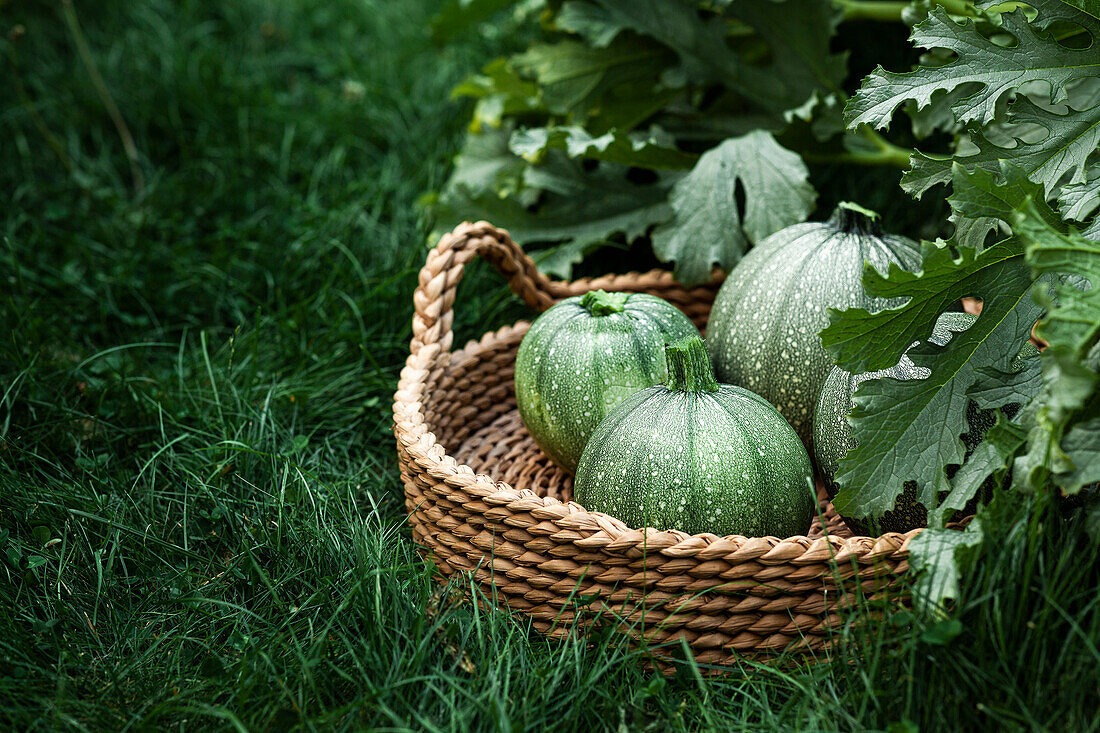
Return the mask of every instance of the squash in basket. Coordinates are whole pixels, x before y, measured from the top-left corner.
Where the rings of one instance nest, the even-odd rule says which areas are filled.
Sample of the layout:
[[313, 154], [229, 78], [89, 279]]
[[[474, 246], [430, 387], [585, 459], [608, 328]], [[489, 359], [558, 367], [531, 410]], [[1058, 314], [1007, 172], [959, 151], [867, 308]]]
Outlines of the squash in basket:
[[822, 385], [833, 363], [820, 341], [819, 332], [829, 324], [827, 308], [881, 308], [899, 305], [901, 301], [868, 298], [860, 281], [867, 262], [884, 274], [891, 264], [914, 270], [921, 263], [918, 245], [908, 238], [883, 233], [877, 215], [852, 203], [841, 203], [827, 222], [802, 223], [781, 230], [756, 245], [736, 266], [718, 293], [707, 328], [708, 346], [718, 380], [747, 388], [773, 403], [791, 424], [809, 449], [812, 437], [812, 413]]
[[592, 431], [607, 412], [636, 391], [662, 382], [667, 375], [664, 353], [665, 342], [689, 335], [698, 335], [698, 330], [682, 312], [660, 297], [634, 293], [610, 293], [599, 290], [562, 300], [539, 316], [524, 337], [517, 353], [515, 368], [515, 390], [520, 417], [540, 448], [557, 464], [572, 473]]
[[702, 338], [686, 337], [667, 347], [669, 377], [666, 384], [647, 388], [627, 398], [598, 425], [582, 455], [575, 480], [574, 498], [588, 510], [608, 513], [631, 526], [730, 535], [787, 537], [807, 533], [815, 515], [816, 501], [809, 455], [793, 430], [772, 405], [749, 390], [716, 382]]

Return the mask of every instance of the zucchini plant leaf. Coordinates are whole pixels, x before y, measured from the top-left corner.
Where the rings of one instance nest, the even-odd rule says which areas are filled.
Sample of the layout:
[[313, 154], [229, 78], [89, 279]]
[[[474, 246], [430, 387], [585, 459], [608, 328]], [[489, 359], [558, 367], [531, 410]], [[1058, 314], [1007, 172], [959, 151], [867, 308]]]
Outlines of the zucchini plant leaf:
[[[1024, 244], [1013, 236], [979, 251], [972, 246], [957, 246], [957, 258], [951, 244], [922, 243], [923, 270], [913, 274], [893, 266], [885, 277], [869, 267], [863, 281], [866, 292], [873, 297], [906, 298], [906, 305], [873, 313], [858, 309], [830, 313], [832, 322], [821, 334], [823, 343], [840, 367], [856, 374], [890, 367], [906, 352], [917, 366], [928, 368], [930, 376], [920, 381], [866, 380], [854, 394], [855, 407], [850, 417], [857, 446], [842, 459], [836, 479], [840, 487], [834, 502], [839, 511], [858, 517], [877, 516], [892, 508], [907, 479], [917, 481], [919, 502], [934, 509], [940, 491], [949, 490], [945, 469], [949, 465], [963, 463], [965, 448], [959, 436], [967, 430], [966, 411], [970, 391], [977, 391], [985, 407], [998, 407], [1017, 400], [1015, 390], [991, 391], [982, 384], [990, 368], [1009, 373], [1042, 310], [1030, 295], [1042, 273], [1033, 273], [1024, 260]], [[1007, 165], [1000, 181], [982, 170], [968, 171], [955, 166], [953, 206], [972, 215], [979, 214], [995, 221], [1012, 221], [1015, 202], [1042, 193], [1040, 188]], [[974, 324], [941, 347], [928, 340], [938, 316], [967, 295], [984, 300], [982, 312]], [[923, 343], [905, 352], [915, 340]], [[1047, 207], [1042, 216], [1055, 217]]]
[[[1100, 4], [1095, 0], [1059, 0], [1062, 2], [1084, 12], [1095, 18], [1100, 19]], [[984, 4], [989, 5], [993, 5], [996, 0], [983, 0]]]
[[[950, 92], [934, 94], [929, 104], [919, 110], [914, 102], [907, 103], [905, 109], [912, 122], [914, 136], [922, 140], [940, 130], [954, 134], [962, 128], [955, 118], [952, 108], [959, 100], [970, 96], [980, 90], [980, 85], [973, 83], [962, 83]], [[922, 60], [931, 55], [937, 65], [951, 61], [951, 56], [931, 52], [922, 56]]]
[[[566, 117], [569, 122], [584, 125], [593, 133], [612, 128], [629, 129], [664, 107], [679, 91], [659, 82], [662, 72], [675, 64], [675, 56], [660, 45], [646, 42], [641, 38], [619, 36], [607, 48], [594, 48], [570, 38], [554, 44], [540, 43], [513, 57], [511, 63], [521, 77], [532, 79], [538, 86], [541, 102], [551, 113]], [[597, 117], [602, 129], [598, 130], [587, 124]]]
[[[947, 198], [952, 210], [949, 218], [955, 225], [956, 230], [952, 238], [953, 243], [980, 249], [984, 244], [990, 231], [999, 230], [1006, 232], [1010, 230], [1015, 219], [1015, 212], [1029, 200], [1037, 196], [1042, 200], [1041, 188], [1027, 177], [1025, 171], [1006, 161], [998, 161], [998, 172], [990, 172], [983, 168], [966, 168], [957, 163], [952, 168], [954, 195]], [[1045, 204], [1036, 208], [1036, 213], [1048, 226], [1060, 226], [1061, 221], [1051, 208]]]
[[[981, 91], [955, 101], [951, 108], [960, 123], [976, 122], [983, 125], [995, 121], [998, 102], [1029, 82], [1042, 82], [1049, 90], [1049, 103], [1056, 104], [1067, 96], [1066, 86], [1072, 82], [1100, 75], [1100, 20], [1089, 14], [1056, 0], [1034, 0], [1031, 4], [1039, 13], [1030, 23], [1023, 7], [1000, 15], [1001, 29], [1015, 38], [1015, 45], [999, 45], [980, 33], [971, 18], [960, 24], [951, 19], [943, 7], [933, 8], [927, 19], [914, 27], [910, 40], [920, 48], [951, 50], [959, 56], [955, 61], [943, 65], [921, 67], [909, 73], [898, 73], [877, 69], [864, 79], [862, 87], [848, 102], [846, 116], [850, 126], [867, 123], [879, 129], [888, 126], [895, 109], [910, 99], [922, 109], [931, 103], [934, 92], [949, 93], [961, 84], [973, 82], [982, 85]], [[1084, 48], [1070, 48], [1057, 42], [1045, 29], [1059, 21], [1076, 24], [1093, 38]], [[1094, 108], [1084, 113], [1094, 117], [1099, 112]]]
[[[822, 343], [838, 364], [855, 374], [893, 367], [911, 343], [928, 339], [939, 315], [968, 294], [982, 299], [981, 291], [988, 289], [981, 283], [995, 282], [1006, 269], [1019, 278], [1025, 269], [1023, 245], [1011, 238], [1003, 240], [984, 250], [959, 240], [957, 233], [950, 243], [922, 242], [923, 271], [914, 274], [893, 266], [885, 276], [873, 267], [865, 266], [863, 282], [866, 292], [872, 296], [909, 299], [902, 307], [871, 313], [861, 309], [830, 312], [831, 324], [821, 332]], [[970, 171], [958, 166], [953, 167], [953, 196], [948, 198], [955, 216], [985, 223], [986, 231], [1001, 225], [1008, 229], [1017, 219], [1016, 210], [1031, 201], [1039, 221], [1051, 226], [1060, 220], [1045, 204], [1034, 204], [1035, 196], [1042, 197], [1041, 189], [1013, 165], [1002, 164], [1000, 178], [980, 169]], [[1029, 276], [1024, 279], [1032, 283], [1036, 278]], [[958, 248], [958, 257], [954, 257], [953, 248]]]
[[[565, 278], [570, 277], [573, 264], [620, 235], [628, 241], [643, 236], [655, 225], [671, 219], [673, 214], [668, 202], [670, 188], [679, 175], [668, 174], [649, 184], [637, 184], [627, 178], [627, 168], [602, 161], [592, 170], [584, 170], [579, 161], [570, 159], [561, 151], [551, 150], [540, 165], [527, 164], [522, 176], [523, 190], [510, 196], [502, 196], [490, 188], [479, 193], [463, 185], [448, 186], [435, 206], [437, 223], [433, 236], [439, 236], [463, 221], [487, 220], [508, 230], [515, 241], [533, 252], [551, 245], [562, 248], [555, 253], [543, 253], [540, 267], [545, 272]], [[529, 197], [538, 197], [539, 206], [534, 211], [522, 202]]]
[[461, 187], [474, 196], [500, 191], [511, 193], [522, 185], [522, 179], [526, 166], [525, 162], [509, 150], [510, 124], [499, 129], [489, 128], [482, 132], [468, 134], [462, 151], [455, 157], [453, 171], [448, 183], [448, 187]]
[[[571, 0], [563, 8], [566, 23], [590, 38], [594, 32], [601, 41], [627, 31], [655, 40], [665, 48], [674, 52], [680, 61], [678, 76], [699, 81], [720, 81], [734, 85], [753, 87], [752, 80], [738, 76], [748, 71], [753, 80], [755, 71], [726, 44], [726, 23], [720, 16], [702, 14], [691, 4], [676, 0]], [[746, 88], [747, 93], [758, 94], [752, 88]]]
[[[913, 274], [893, 265], [885, 277], [872, 267], [865, 268], [863, 282], [868, 295], [883, 298], [907, 298], [906, 306], [871, 313], [863, 309], [830, 310], [831, 324], [820, 333], [823, 344], [839, 366], [853, 373], [881, 370], [894, 366], [912, 342], [927, 340], [939, 315], [950, 308], [962, 297], [976, 297], [985, 301], [981, 320], [986, 319], [991, 302], [999, 296], [1010, 295], [1017, 302], [1034, 281], [1023, 262], [1023, 248], [1017, 239], [1009, 238], [978, 252], [972, 247], [959, 248], [959, 258], [954, 257], [950, 246], [946, 243], [922, 242], [922, 271]], [[996, 362], [1003, 371], [1008, 371], [1008, 351]], [[1007, 314], [998, 310], [996, 317], [1000, 321]], [[1021, 344], [1017, 344], [1014, 353], [1018, 352]]]
[[[727, 140], [702, 155], [692, 171], [674, 186], [671, 197], [674, 220], [658, 228], [653, 235], [653, 250], [662, 261], [675, 262], [675, 276], [687, 286], [709, 281], [714, 264], [728, 271], [741, 257], [749, 245], [784, 227], [803, 221], [812, 209], [816, 194], [808, 181], [809, 172], [798, 155], [780, 146], [768, 132], [755, 131], [744, 136]], [[735, 192], [739, 182], [744, 192], [745, 210], [739, 213]]]
[[559, 30], [576, 34], [587, 40], [589, 44], [597, 48], [606, 48], [625, 27], [605, 8], [597, 4], [581, 0], [568, 0], [561, 7], [553, 21], [554, 27]]
[[573, 267], [581, 262], [588, 255], [611, 244], [608, 240], [581, 238], [574, 238], [564, 243], [535, 250], [529, 253], [539, 270], [546, 274], [568, 279], [571, 275]]
[[[824, 94], [815, 90], [803, 105], [784, 112], [784, 118], [787, 123], [804, 124], [811, 136], [819, 143], [823, 143], [845, 132], [842, 109], [842, 101], [837, 93]], [[788, 128], [785, 134], [793, 132]]]
[[1085, 238], [1075, 231], [1063, 232], [1051, 226], [1040, 213], [1044, 205], [1032, 199], [1015, 213], [1014, 229], [1025, 243], [1027, 261], [1036, 272], [1045, 274], [1074, 273], [1087, 280], [1062, 283], [1057, 288], [1052, 305], [1056, 303], [1036, 329], [1037, 336], [1051, 344], [1068, 348], [1082, 361], [1100, 339], [1100, 243]]
[[1002, 160], [1009, 160], [1026, 172], [1029, 178], [1041, 184], [1048, 195], [1059, 183], [1081, 184], [1086, 195], [1093, 189], [1084, 185], [1086, 181], [1086, 161], [1100, 143], [1100, 106], [1093, 107], [1090, 114], [1060, 113], [1042, 108], [1021, 94], [1009, 107], [1006, 120], [1017, 129], [1029, 129], [1033, 134], [1037, 126], [1046, 132], [1040, 142], [1028, 142], [1016, 137], [1014, 147], [1003, 147], [988, 140], [978, 128], [970, 128], [970, 139], [979, 151], [966, 156], [936, 157], [915, 152], [913, 170], [903, 175], [902, 186], [907, 192], [918, 197], [931, 186], [949, 181], [952, 162], [968, 167], [980, 167], [996, 172]]
[[486, 65], [480, 73], [471, 75], [451, 91], [452, 98], [472, 98], [478, 100], [470, 124], [470, 130], [474, 133], [502, 127], [506, 117], [547, 111], [542, 107], [536, 83], [521, 78], [508, 59], [498, 58]]
[[1013, 361], [1012, 368], [1008, 373], [991, 366], [977, 368], [978, 378], [969, 390], [968, 395], [979, 409], [989, 409], [1008, 404], [1027, 405], [1040, 392], [1042, 379], [1041, 366], [1038, 350], [1031, 344], [1025, 344], [1024, 349]]
[[1100, 217], [1098, 217], [1085, 229], [1081, 233], [1083, 237], [1095, 241], [1100, 241]]
[[[624, 30], [655, 40], [675, 53], [680, 61], [677, 77], [703, 83], [721, 83], [764, 110], [777, 116], [804, 103], [815, 90], [838, 91], [846, 73], [846, 55], [831, 53], [829, 46], [841, 13], [829, 0], [742, 0], [724, 5], [724, 17], [706, 14], [682, 0], [572, 0], [564, 5], [557, 20], [558, 26], [581, 34], [595, 45], [607, 45]], [[727, 41], [728, 16], [749, 26], [768, 46], [765, 63], [747, 61]]]
[[1014, 479], [1017, 485], [1041, 491], [1049, 476], [1065, 493], [1077, 493], [1093, 471], [1091, 454], [1095, 436], [1084, 431], [1100, 410], [1096, 395], [1100, 380], [1089, 360], [1100, 339], [1100, 243], [1087, 239], [1072, 229], [1067, 232], [1052, 226], [1038, 213], [1044, 204], [1030, 199], [1015, 215], [1014, 228], [1025, 245], [1028, 262], [1035, 273], [1049, 275], [1070, 272], [1081, 277], [1058, 284], [1052, 297], [1044, 292], [1042, 302], [1049, 307], [1049, 312], [1036, 328], [1037, 335], [1049, 343], [1042, 355], [1043, 387], [1030, 414], [1027, 453], [1016, 459]]
[[954, 160], [953, 156], [928, 154], [916, 150], [911, 156], [910, 168], [903, 173], [901, 180], [901, 187], [913, 197], [920, 199], [924, 193], [935, 186], [949, 183], [951, 179], [951, 168]]
[[970, 569], [979, 552], [983, 537], [980, 519], [975, 519], [962, 531], [933, 528], [926, 529], [915, 536], [909, 543], [910, 566], [915, 578], [913, 589], [913, 601], [917, 611], [934, 618], [945, 618], [945, 600], [958, 598], [959, 589], [959, 577]]
[[[930, 377], [919, 381], [868, 380], [860, 384], [853, 398], [855, 406], [849, 418], [857, 446], [842, 459], [836, 479], [840, 487], [834, 502], [838, 511], [859, 517], [878, 516], [892, 508], [906, 481], [917, 481], [919, 502], [930, 508], [937, 505], [939, 492], [948, 489], [945, 467], [964, 463], [965, 448], [960, 436], [968, 430], [966, 415], [968, 391], [980, 376], [978, 369], [991, 364], [1008, 371], [1012, 353], [1019, 350], [1041, 310], [1027, 297], [1033, 283], [1018, 251], [1015, 259], [1003, 259], [1001, 265], [984, 271], [975, 284], [987, 293], [982, 314], [969, 329], [955, 335], [944, 348], [926, 341], [906, 352], [915, 365], [930, 370]], [[955, 282], [965, 286], [965, 280]]]
[[1082, 487], [1100, 481], [1100, 416], [1074, 425], [1068, 432], [1062, 442], [1062, 448], [1072, 464], [1072, 468], [1068, 470], [1064, 476], [1060, 477], [1060, 483], [1071, 493], [1076, 493]]
[[1087, 181], [1063, 187], [1058, 198], [1059, 208], [1062, 214], [1068, 219], [1079, 221], [1084, 221], [1100, 207], [1100, 166], [1094, 166], [1087, 172]]
[[653, 130], [650, 134], [629, 134], [614, 129], [595, 138], [583, 128], [576, 126], [561, 126], [523, 129], [513, 134], [510, 143], [511, 152], [536, 163], [551, 149], [563, 150], [570, 158], [603, 160], [622, 165], [653, 169], [690, 169], [699, 160], [697, 155], [680, 151], [667, 136]]
[[1006, 471], [1013, 458], [1027, 440], [1027, 430], [1020, 425], [1005, 419], [1003, 413], [998, 413], [996, 423], [991, 427], [966, 461], [951, 479], [951, 490], [938, 507], [929, 513], [929, 527], [943, 526], [954, 513], [964, 509], [990, 475], [997, 475]]
[[751, 27], [768, 45], [768, 63], [762, 68], [769, 78], [765, 83], [774, 96], [771, 108], [781, 112], [801, 106], [816, 89], [825, 94], [843, 94], [842, 83], [847, 74], [847, 52], [831, 53], [829, 45], [843, 14], [837, 5], [828, 0], [787, 0], [777, 3], [772, 0], [738, 0], [730, 4], [727, 13]]
[[994, 476], [997, 485], [1001, 485], [1006, 471], [1019, 451], [1027, 443], [1028, 431], [1022, 424], [1042, 386], [1042, 374], [1038, 348], [1029, 342], [1013, 361], [1012, 371], [1004, 372], [991, 366], [978, 369], [979, 377], [967, 392], [976, 409], [995, 409], [999, 406], [1016, 405], [1015, 418], [1010, 422], [998, 408], [995, 422], [951, 479], [951, 490], [938, 507], [929, 513], [929, 526], [943, 526], [954, 513], [964, 509], [989, 476]]
[[[1002, 160], [1014, 163], [1049, 194], [1062, 185], [1080, 186], [1069, 206], [1098, 195], [1086, 169], [1100, 141], [1100, 20], [1092, 13], [1058, 0], [1033, 0], [1033, 10], [1021, 8], [1001, 13], [991, 8], [1000, 35], [1009, 37], [1008, 41], [986, 37], [971, 18], [957, 24], [942, 7], [934, 7], [927, 18], [914, 27], [911, 39], [916, 45], [936, 52], [939, 61], [947, 50], [957, 57], [946, 63], [922, 66], [908, 73], [887, 72], [880, 67], [867, 78], [845, 108], [846, 119], [851, 127], [865, 123], [879, 128], [888, 126], [897, 107], [910, 102], [920, 111], [940, 110], [948, 103], [957, 124], [966, 125], [975, 153], [950, 157], [914, 153], [911, 170], [903, 177], [903, 188], [917, 197], [934, 185], [949, 182], [952, 162], [996, 172]], [[1068, 26], [1077, 30], [1069, 35], [1072, 47], [1054, 33]], [[989, 135], [999, 131], [1004, 144], [995, 144]]]
[[1060, 345], [1046, 348], [1042, 354], [1043, 378], [1043, 389], [1028, 410], [1025, 425], [1029, 430], [1026, 451], [1014, 460], [1013, 486], [1038, 492], [1046, 490], [1051, 481], [1068, 493], [1074, 493], [1081, 488], [1073, 483], [1074, 464], [1071, 457], [1067, 455], [1061, 443], [1068, 429], [1072, 431], [1075, 418], [1096, 391], [1098, 375], [1079, 361], [1072, 350]]

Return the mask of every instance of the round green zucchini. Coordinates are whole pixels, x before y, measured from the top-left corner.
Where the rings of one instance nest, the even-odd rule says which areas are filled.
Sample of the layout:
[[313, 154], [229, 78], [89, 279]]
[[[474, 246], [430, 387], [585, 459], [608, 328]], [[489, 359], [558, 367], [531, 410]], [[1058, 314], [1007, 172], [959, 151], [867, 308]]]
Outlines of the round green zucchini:
[[822, 385], [832, 363], [817, 334], [829, 323], [827, 308], [881, 308], [899, 305], [901, 301], [869, 298], [860, 282], [867, 262], [884, 274], [891, 264], [914, 270], [920, 265], [919, 245], [905, 237], [883, 234], [877, 215], [852, 203], [841, 203], [827, 222], [799, 224], [783, 229], [760, 242], [737, 264], [718, 293], [707, 328], [708, 346], [718, 380], [747, 388], [773, 403], [792, 425], [808, 448], [812, 445], [812, 413]]
[[540, 448], [558, 465], [572, 473], [593, 429], [610, 409], [638, 390], [664, 381], [667, 375], [664, 352], [665, 342], [699, 332], [686, 315], [661, 298], [647, 294], [607, 292], [600, 290], [562, 300], [537, 318], [523, 338], [517, 354], [515, 368], [515, 391], [520, 417]]
[[576, 475], [574, 498], [588, 509], [613, 515], [630, 526], [727, 535], [787, 537], [807, 533], [816, 512], [816, 500], [809, 457], [798, 436], [771, 404], [748, 390], [716, 382], [703, 341], [695, 335], [668, 346], [669, 380], [663, 385], [653, 386], [629, 396], [598, 425], [582, 455]]

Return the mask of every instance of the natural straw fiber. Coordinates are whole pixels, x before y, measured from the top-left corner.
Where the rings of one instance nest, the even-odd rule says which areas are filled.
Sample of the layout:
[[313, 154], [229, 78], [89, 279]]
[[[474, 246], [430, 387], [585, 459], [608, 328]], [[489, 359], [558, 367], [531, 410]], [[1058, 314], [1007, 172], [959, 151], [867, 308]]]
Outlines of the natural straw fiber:
[[452, 352], [453, 305], [465, 266], [480, 255], [503, 274], [512, 290], [539, 312], [561, 299], [593, 290], [648, 292], [670, 301], [703, 328], [721, 280], [688, 290], [664, 270], [562, 282], [545, 278], [505, 231], [480, 222], [462, 224], [430, 250], [414, 294], [413, 341], [395, 396], [394, 417], [399, 461], [413, 536], [445, 577], [468, 570], [490, 598], [531, 617], [538, 631], [558, 638], [596, 615], [612, 618], [653, 644], [684, 637], [700, 663], [731, 663], [740, 655], [758, 656], [787, 649], [821, 650], [841, 620], [840, 611], [858, 589], [870, 597], [893, 590], [907, 568], [908, 542], [921, 530], [870, 537], [853, 537], [822, 494], [826, 533], [817, 519], [807, 536], [773, 537], [718, 536], [629, 527], [615, 518], [572, 503], [572, 479], [543, 456], [519, 420], [513, 389], [515, 352], [530, 323], [521, 321]]

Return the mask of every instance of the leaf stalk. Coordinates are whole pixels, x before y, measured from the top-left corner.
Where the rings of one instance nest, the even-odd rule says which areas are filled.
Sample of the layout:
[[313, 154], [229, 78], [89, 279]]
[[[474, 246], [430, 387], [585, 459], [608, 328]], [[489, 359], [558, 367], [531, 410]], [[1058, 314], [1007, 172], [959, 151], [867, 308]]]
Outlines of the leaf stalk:
[[[834, 5], [841, 9], [843, 14], [842, 21], [860, 20], [884, 22], [903, 22], [903, 12], [911, 3], [892, 0], [833, 0]], [[956, 15], [976, 16], [973, 6], [965, 0], [935, 0], [937, 5], [944, 7], [947, 12]]]
[[867, 148], [853, 149], [835, 153], [823, 153], [805, 152], [802, 157], [808, 162], [817, 163], [835, 163], [871, 166], [882, 166], [906, 169], [910, 168], [910, 157], [914, 151], [894, 144], [865, 124], [852, 134], [859, 140], [869, 144]]

